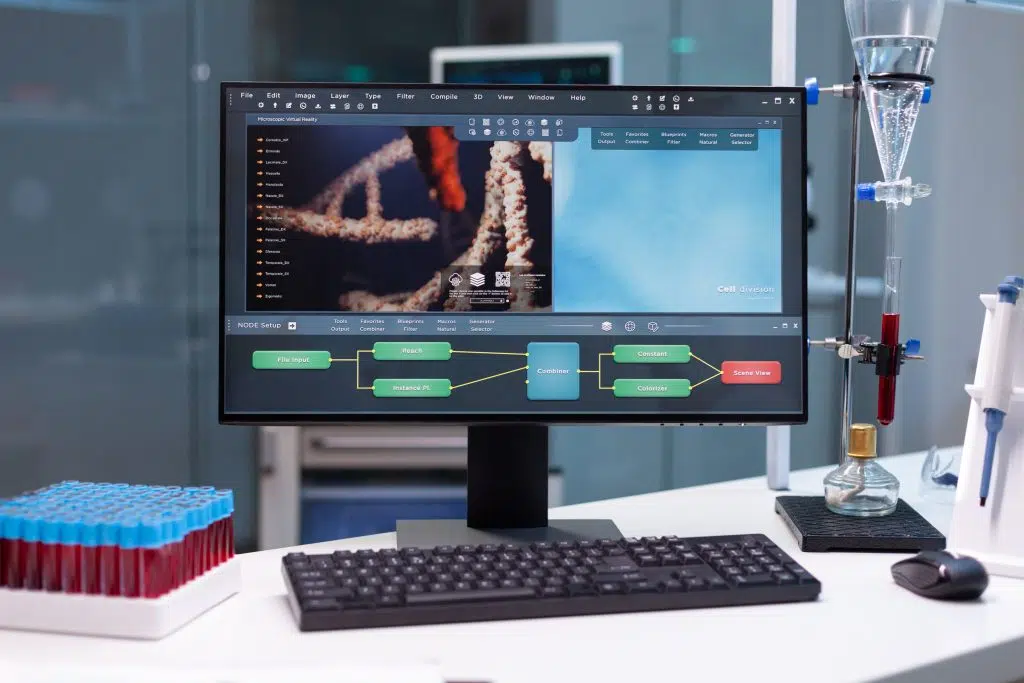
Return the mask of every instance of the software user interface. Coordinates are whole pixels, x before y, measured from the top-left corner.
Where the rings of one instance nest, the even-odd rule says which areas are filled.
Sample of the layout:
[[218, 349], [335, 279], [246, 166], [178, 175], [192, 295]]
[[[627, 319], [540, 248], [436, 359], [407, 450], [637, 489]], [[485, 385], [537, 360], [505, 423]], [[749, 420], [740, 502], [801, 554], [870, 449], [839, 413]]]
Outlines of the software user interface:
[[317, 86], [234, 84], [224, 86], [223, 405], [226, 419], [307, 416], [312, 419], [544, 415], [553, 419], [662, 414], [772, 421], [804, 411], [803, 98], [796, 89], [653, 89], [503, 86]]

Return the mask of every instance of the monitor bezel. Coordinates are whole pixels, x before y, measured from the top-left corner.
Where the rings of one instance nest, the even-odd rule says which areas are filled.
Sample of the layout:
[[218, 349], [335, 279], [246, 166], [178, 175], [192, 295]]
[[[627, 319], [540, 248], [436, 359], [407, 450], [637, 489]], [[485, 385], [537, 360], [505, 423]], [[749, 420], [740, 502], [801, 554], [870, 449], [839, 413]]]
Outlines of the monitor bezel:
[[432, 48], [430, 55], [431, 83], [444, 84], [444, 68], [446, 64], [475, 62], [480, 63], [499, 63], [511, 61], [548, 61], [563, 58], [608, 58], [608, 85], [618, 85], [623, 83], [623, 49], [621, 43], [613, 41], [594, 42], [476, 46], [457, 46]]
[[[680, 414], [661, 411], [641, 413], [555, 413], [533, 412], [487, 414], [444, 412], [433, 414], [387, 413], [368, 414], [310, 413], [229, 413], [225, 412], [226, 352], [226, 286], [226, 139], [227, 111], [225, 105], [228, 89], [249, 87], [276, 88], [363, 88], [428, 89], [489, 90], [610, 90], [657, 94], [709, 92], [746, 92], [798, 96], [800, 104], [801, 132], [801, 169], [807, 166], [807, 110], [806, 89], [794, 86], [692, 86], [560, 85], [341, 83], [334, 82], [231, 81], [221, 82], [220, 95], [219, 203], [218, 342], [218, 422], [225, 425], [298, 426], [309, 425], [348, 425], [392, 423], [406, 425], [498, 425], [502, 424], [593, 425], [597, 424], [671, 426], [766, 426], [807, 424], [808, 418], [809, 383], [807, 352], [801, 355], [802, 411], [767, 415], [762, 413], [692, 413]], [[807, 273], [808, 257], [808, 233], [804, 228], [801, 232], [801, 272], [802, 288], [801, 325], [807, 331], [808, 313]], [[801, 181], [801, 226], [807, 226], [806, 182]]]

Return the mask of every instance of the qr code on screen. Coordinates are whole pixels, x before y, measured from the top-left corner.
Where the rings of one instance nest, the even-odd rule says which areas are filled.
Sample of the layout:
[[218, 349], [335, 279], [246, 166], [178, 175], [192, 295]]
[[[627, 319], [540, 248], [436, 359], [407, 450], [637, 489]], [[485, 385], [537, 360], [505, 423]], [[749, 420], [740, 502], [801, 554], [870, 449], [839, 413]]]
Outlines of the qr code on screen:
[[496, 287], [511, 287], [511, 272], [496, 272]]

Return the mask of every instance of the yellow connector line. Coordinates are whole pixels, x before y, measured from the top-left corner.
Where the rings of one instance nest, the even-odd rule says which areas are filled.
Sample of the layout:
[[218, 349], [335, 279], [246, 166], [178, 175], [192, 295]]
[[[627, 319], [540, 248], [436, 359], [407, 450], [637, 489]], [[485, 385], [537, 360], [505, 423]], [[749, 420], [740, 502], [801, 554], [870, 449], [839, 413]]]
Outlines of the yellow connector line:
[[452, 390], [489, 380], [515, 373], [523, 371], [528, 369], [528, 366], [524, 366], [519, 368], [492, 375], [460, 384], [451, 387]]
[[[614, 386], [604, 386], [602, 382], [602, 359], [605, 357], [614, 356], [614, 353], [598, 353], [598, 368], [595, 370], [577, 370], [579, 374], [598, 374], [598, 388], [602, 390], [614, 390]], [[716, 374], [712, 376], [690, 386], [691, 391], [705, 383], [720, 377], [723, 373], [721, 369], [704, 360], [691, 352], [689, 356], [715, 371]]]
[[452, 350], [451, 353], [454, 354], [488, 355], [495, 356], [512, 356], [527, 357], [528, 353], [508, 352], [495, 352], [481, 351], [459, 350]]
[[711, 381], [717, 378], [723, 374], [720, 370], [716, 374], [695, 384], [691, 385], [690, 389], [691, 391], [696, 388], [707, 382]]
[[721, 369], [709, 363], [698, 356], [691, 351], [690, 356], [696, 360], [710, 368], [715, 371], [721, 374]]

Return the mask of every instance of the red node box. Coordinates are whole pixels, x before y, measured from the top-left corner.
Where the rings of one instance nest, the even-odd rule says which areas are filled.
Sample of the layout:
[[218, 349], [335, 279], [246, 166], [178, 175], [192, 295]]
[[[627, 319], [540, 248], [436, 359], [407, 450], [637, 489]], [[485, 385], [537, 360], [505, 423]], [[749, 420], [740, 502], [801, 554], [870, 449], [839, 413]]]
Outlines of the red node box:
[[722, 363], [722, 375], [721, 380], [723, 384], [756, 385], [767, 385], [780, 384], [782, 380], [782, 370], [780, 361], [727, 361]]

